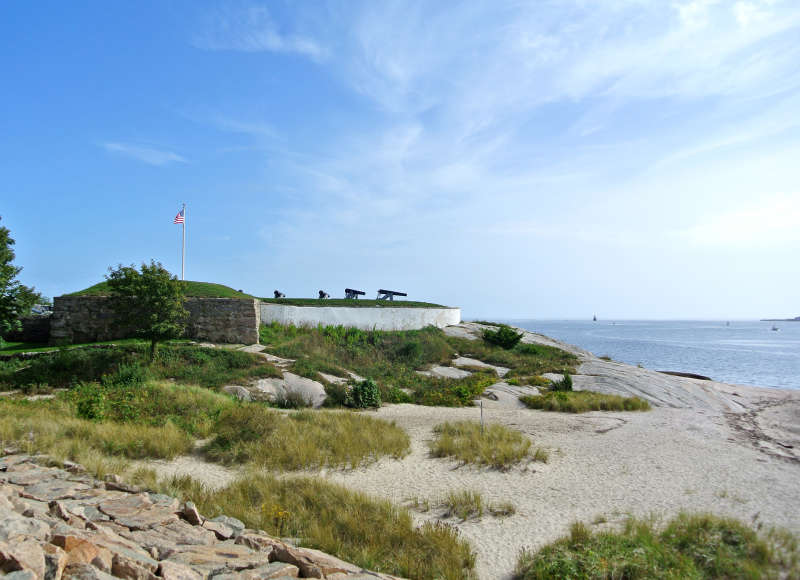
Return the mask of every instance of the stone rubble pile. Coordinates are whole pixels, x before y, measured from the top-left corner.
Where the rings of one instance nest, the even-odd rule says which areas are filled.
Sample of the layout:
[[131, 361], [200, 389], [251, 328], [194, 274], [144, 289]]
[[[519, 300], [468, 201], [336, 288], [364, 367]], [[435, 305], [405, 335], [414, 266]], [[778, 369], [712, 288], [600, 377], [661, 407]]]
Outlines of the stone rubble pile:
[[131, 580], [204, 580], [314, 578], [334, 580], [390, 580], [396, 577], [368, 571], [313, 549], [295, 547], [256, 530], [246, 529], [242, 521], [229, 517], [204, 518], [192, 502], [181, 503], [173, 497], [140, 491], [112, 476], [101, 482], [84, 473], [80, 465], [66, 463], [63, 470], [36, 463], [41, 457], [13, 454], [0, 457], [0, 575], [10, 580], [103, 580], [116, 577]]

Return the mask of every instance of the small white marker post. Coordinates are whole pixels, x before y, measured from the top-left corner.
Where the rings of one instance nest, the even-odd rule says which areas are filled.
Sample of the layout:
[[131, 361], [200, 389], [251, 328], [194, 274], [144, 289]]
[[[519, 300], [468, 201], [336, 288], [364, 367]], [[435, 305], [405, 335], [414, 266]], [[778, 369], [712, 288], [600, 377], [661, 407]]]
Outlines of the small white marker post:
[[484, 433], [484, 427], [483, 406], [483, 401], [481, 398], [480, 403], [480, 416], [481, 432], [482, 437]]

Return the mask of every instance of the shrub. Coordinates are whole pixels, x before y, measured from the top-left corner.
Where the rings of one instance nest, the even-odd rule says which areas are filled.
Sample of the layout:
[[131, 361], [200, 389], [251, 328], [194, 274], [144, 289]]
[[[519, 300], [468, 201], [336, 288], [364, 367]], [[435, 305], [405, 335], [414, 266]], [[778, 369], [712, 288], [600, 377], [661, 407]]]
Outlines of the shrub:
[[483, 331], [483, 339], [490, 343], [501, 347], [507, 350], [513, 349], [518, 344], [524, 334], [518, 332], [506, 325], [501, 325], [497, 330], [485, 329]]
[[356, 408], [371, 408], [380, 407], [381, 403], [381, 398], [379, 389], [374, 380], [368, 378], [354, 385], [348, 394], [345, 405]]
[[95, 383], [85, 383], [80, 385], [73, 390], [73, 399], [75, 403], [77, 416], [82, 419], [93, 421], [101, 421], [104, 417], [104, 403], [105, 399], [103, 391], [101, 387]]
[[387, 398], [387, 402], [396, 404], [403, 403], [412, 403], [413, 399], [410, 394], [397, 387], [393, 387], [388, 391]]
[[573, 391], [573, 384], [572, 379], [569, 373], [564, 373], [563, 378], [557, 381], [553, 381], [550, 387], [552, 391]]

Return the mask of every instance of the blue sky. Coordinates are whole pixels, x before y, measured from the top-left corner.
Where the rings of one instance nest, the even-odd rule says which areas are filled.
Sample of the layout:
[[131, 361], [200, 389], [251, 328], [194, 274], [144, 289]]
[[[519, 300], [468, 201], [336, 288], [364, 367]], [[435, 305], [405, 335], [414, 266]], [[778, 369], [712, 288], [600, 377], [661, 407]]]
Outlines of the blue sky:
[[568, 318], [737, 318], [800, 315], [800, 4], [794, 0], [558, 1], [518, 2], [5, 2], [0, 9], [0, 214], [15, 239], [22, 280], [53, 297], [100, 281], [110, 265], [157, 259], [174, 272], [180, 272], [180, 227], [171, 223], [182, 202], [188, 203], [187, 279], [220, 282], [261, 296], [281, 288], [288, 296], [313, 296], [320, 287], [337, 297], [347, 285], [373, 293], [378, 287], [407, 291], [410, 298], [462, 306], [465, 317]]

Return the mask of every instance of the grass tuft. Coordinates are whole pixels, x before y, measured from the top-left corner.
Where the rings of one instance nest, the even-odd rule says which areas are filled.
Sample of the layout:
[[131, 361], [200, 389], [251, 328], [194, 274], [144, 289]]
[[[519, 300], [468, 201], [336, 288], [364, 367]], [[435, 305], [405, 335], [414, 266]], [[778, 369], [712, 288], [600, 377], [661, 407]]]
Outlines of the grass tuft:
[[407, 433], [394, 424], [359, 413], [344, 411], [300, 411], [287, 415], [255, 403], [238, 405], [224, 411], [219, 418], [215, 431], [216, 436], [204, 450], [210, 459], [228, 464], [252, 463], [261, 467], [290, 470], [324, 467], [343, 467], [354, 468], [371, 463], [384, 456], [402, 458], [410, 452], [410, 443]]
[[544, 393], [540, 395], [523, 395], [518, 398], [529, 408], [557, 412], [580, 413], [599, 410], [604, 411], [646, 411], [652, 408], [646, 400], [635, 397], [626, 397], [586, 391], [557, 391]]
[[431, 454], [435, 457], [452, 457], [464, 463], [490, 467], [502, 470], [506, 470], [526, 459], [547, 462], [547, 453], [540, 448], [531, 453], [531, 441], [521, 433], [498, 424], [487, 425], [481, 434], [481, 424], [471, 421], [460, 421], [458, 422], [445, 422], [434, 427], [435, 438], [430, 444]]
[[762, 535], [737, 520], [706, 514], [680, 514], [659, 531], [654, 520], [629, 519], [620, 532], [604, 531], [593, 534], [583, 523], [573, 523], [569, 535], [534, 552], [523, 549], [518, 559], [515, 575], [516, 580], [529, 580], [566, 577], [577, 579], [625, 578], [633, 580], [654, 578], [741, 579], [796, 577], [799, 572], [797, 539], [790, 534], [770, 531]]
[[450, 491], [443, 502], [447, 510], [443, 517], [457, 517], [464, 521], [471, 519], [478, 519], [482, 517], [484, 513], [484, 504], [482, 495], [478, 492], [470, 490]]

